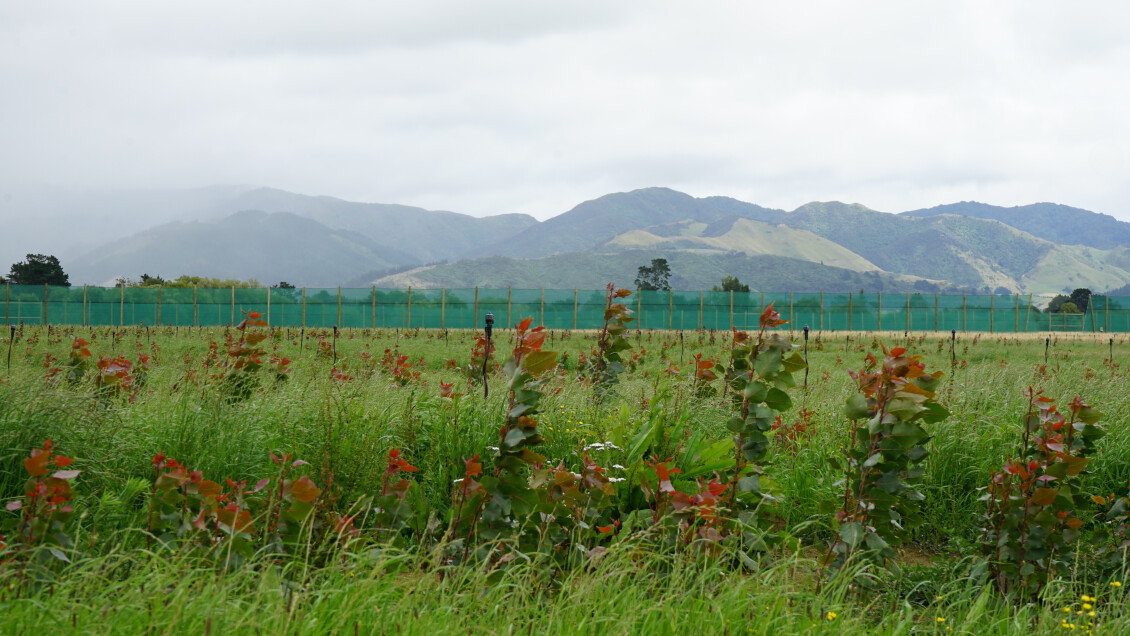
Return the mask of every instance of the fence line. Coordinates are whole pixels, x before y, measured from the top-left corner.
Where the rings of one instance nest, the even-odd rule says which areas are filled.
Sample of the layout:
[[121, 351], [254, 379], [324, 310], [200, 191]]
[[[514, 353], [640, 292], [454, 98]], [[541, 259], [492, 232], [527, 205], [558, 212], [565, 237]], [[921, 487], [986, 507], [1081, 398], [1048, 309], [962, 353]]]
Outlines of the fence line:
[[[27, 286], [7, 285], [4, 291], [4, 323], [98, 326], [150, 325], [219, 326], [238, 323], [244, 312], [259, 311], [271, 325], [289, 327], [472, 328], [482, 324], [482, 313], [492, 311], [504, 327], [528, 316], [551, 328], [596, 329], [603, 323], [605, 290], [499, 289], [432, 289], [324, 288], [278, 289], [135, 287], [128, 288]], [[795, 329], [808, 325], [815, 331], [976, 331], [994, 333], [1059, 331], [1130, 332], [1130, 299], [1093, 296], [1085, 314], [1048, 314], [1032, 306], [1032, 295], [986, 296], [903, 293], [835, 293], [671, 291], [646, 291], [622, 300], [634, 309], [637, 328], [679, 330], [756, 329], [759, 314], [771, 303]]]

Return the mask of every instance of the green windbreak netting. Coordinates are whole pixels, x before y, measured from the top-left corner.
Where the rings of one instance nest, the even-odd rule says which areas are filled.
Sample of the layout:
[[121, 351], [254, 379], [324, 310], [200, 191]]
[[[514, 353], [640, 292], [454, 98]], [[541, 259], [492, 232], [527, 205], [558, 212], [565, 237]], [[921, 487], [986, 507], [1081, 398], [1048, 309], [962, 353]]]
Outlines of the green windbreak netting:
[[[598, 329], [602, 324], [607, 290], [493, 289], [378, 289], [374, 288], [204, 289], [165, 287], [60, 287], [4, 285], [3, 314], [5, 324], [219, 326], [239, 323], [251, 312], [258, 312], [272, 327], [413, 328], [481, 328], [484, 314], [492, 312], [498, 329], [508, 328], [525, 318], [554, 329]], [[987, 295], [894, 294], [682, 291], [642, 291], [620, 300], [633, 310], [639, 329], [707, 330], [757, 329], [759, 315], [771, 305], [797, 331], [808, 325], [813, 331], [968, 331], [1008, 333], [1050, 331], [1130, 332], [1130, 298], [1093, 295], [1085, 313], [1049, 314], [1033, 304], [1031, 296]]]

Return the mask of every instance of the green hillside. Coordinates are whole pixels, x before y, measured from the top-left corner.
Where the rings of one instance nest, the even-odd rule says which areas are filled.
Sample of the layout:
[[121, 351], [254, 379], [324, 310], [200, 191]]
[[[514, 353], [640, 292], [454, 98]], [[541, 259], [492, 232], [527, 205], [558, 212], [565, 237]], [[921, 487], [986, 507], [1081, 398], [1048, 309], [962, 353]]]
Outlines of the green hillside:
[[1130, 245], [1130, 223], [1120, 221], [1112, 216], [1054, 203], [1039, 203], [1021, 206], [1003, 207], [970, 201], [905, 212], [906, 216], [927, 217], [946, 214], [996, 220], [1051, 242], [1068, 245], [1082, 245], [1103, 249], [1107, 249], [1122, 245]]
[[763, 291], [825, 292], [865, 290], [871, 292], [947, 291], [952, 286], [876, 271], [860, 272], [787, 257], [735, 253], [706, 253], [694, 251], [672, 251], [633, 250], [604, 254], [580, 253], [563, 254], [534, 259], [517, 259], [498, 257], [468, 260], [422, 268], [373, 281], [379, 287], [448, 287], [583, 288], [598, 289], [610, 282], [631, 287], [639, 266], [649, 264], [652, 258], [666, 257], [673, 273], [670, 281], [673, 288], [687, 290], [709, 289], [727, 275], [735, 276], [755, 289]]
[[724, 197], [697, 198], [665, 188], [648, 188], [630, 192], [611, 194], [583, 203], [564, 213], [533, 226], [513, 236], [484, 247], [483, 253], [522, 258], [591, 250], [625, 232], [688, 220], [709, 223], [723, 219], [737, 217], [768, 221], [778, 218], [783, 212]]
[[170, 223], [112, 243], [75, 260], [70, 266], [87, 280], [106, 282], [118, 276], [136, 278], [145, 273], [171, 279], [183, 274], [223, 278], [255, 278], [267, 284], [284, 280], [296, 285], [335, 286], [357, 272], [409, 262], [413, 257], [393, 248], [381, 246], [363, 236], [331, 229], [312, 220], [287, 213], [242, 212], [218, 220]]

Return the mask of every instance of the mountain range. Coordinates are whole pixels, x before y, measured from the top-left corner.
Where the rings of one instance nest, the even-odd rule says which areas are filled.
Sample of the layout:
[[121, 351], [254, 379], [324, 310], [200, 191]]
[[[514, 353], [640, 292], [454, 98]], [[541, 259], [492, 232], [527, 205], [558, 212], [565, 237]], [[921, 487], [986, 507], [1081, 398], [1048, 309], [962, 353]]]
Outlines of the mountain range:
[[839, 202], [813, 202], [788, 212], [720, 196], [698, 198], [663, 187], [604, 195], [542, 222], [522, 213], [481, 217], [393, 204], [361, 203], [272, 189], [229, 186], [196, 190], [156, 191], [70, 200], [101, 218], [127, 219], [116, 224], [67, 217], [67, 203], [56, 196], [52, 209], [32, 196], [2, 202], [6, 213], [59, 219], [55, 232], [21, 242], [10, 235], [0, 246], [4, 251], [58, 253], [73, 283], [105, 284], [120, 275], [135, 279], [143, 273], [171, 278], [184, 274], [225, 278], [247, 278], [309, 286], [599, 288], [610, 281], [631, 287], [637, 268], [656, 258], [669, 259], [675, 289], [708, 289], [729, 274], [763, 291], [897, 291], [1049, 294], [1086, 286], [1097, 292], [1130, 288], [1130, 224], [1105, 215], [1050, 202], [1008, 208], [967, 201], [897, 214]]

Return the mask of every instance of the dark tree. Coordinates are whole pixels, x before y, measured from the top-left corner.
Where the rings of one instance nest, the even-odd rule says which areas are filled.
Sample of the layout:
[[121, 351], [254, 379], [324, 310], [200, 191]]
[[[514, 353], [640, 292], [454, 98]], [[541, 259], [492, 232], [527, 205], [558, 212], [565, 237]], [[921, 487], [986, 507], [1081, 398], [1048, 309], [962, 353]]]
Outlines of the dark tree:
[[26, 261], [16, 263], [11, 266], [8, 278], [11, 283], [17, 285], [39, 285], [70, 286], [69, 278], [61, 266], [58, 259], [54, 255], [32, 254], [27, 254]]
[[639, 266], [638, 273], [635, 282], [637, 289], [643, 291], [670, 290], [669, 278], [671, 273], [666, 258], [657, 258], [652, 260], [650, 266]]
[[745, 293], [749, 293], [750, 289], [749, 285], [741, 283], [738, 277], [726, 275], [721, 280], [721, 287], [715, 286], [711, 289], [713, 291]]
[[1086, 313], [1090, 304], [1092, 294], [1091, 290], [1084, 288], [1078, 288], [1073, 290], [1070, 296], [1070, 302], [1074, 303], [1080, 313]]
[[295, 289], [295, 286], [285, 281], [280, 281], [280, 283], [273, 287], [280, 289]]

